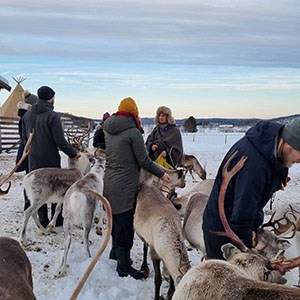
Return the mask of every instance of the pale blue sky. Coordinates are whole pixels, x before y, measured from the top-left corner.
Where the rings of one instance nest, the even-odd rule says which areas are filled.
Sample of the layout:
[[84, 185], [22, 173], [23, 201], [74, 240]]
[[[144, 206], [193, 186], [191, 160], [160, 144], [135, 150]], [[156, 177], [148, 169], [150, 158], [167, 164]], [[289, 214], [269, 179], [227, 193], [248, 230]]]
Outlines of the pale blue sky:
[[[45, 1], [41, 0], [1, 0], [0, 19], [0, 75], [8, 79], [11, 85], [16, 86], [11, 77], [21, 75], [27, 78], [22, 87], [35, 93], [41, 85], [50, 85], [56, 92], [56, 110], [99, 119], [104, 111], [115, 112], [121, 99], [130, 95], [136, 100], [142, 117], [152, 117], [159, 105], [169, 106], [173, 111], [175, 118], [196, 117], [248, 117], [269, 118], [300, 113], [300, 1], [294, 0], [249, 0], [245, 1], [157, 0], [142, 1], [60, 0]], [[10, 93], [1, 90], [0, 99], [2, 104]]]

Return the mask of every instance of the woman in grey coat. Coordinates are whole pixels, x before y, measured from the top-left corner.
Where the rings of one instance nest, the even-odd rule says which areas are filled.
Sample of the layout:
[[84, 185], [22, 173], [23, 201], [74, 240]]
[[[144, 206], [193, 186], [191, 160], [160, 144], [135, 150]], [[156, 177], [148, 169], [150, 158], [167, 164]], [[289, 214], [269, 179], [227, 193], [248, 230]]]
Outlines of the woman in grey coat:
[[121, 102], [118, 108], [118, 112], [109, 117], [106, 121], [103, 126], [105, 134], [106, 152], [106, 169], [104, 179], [104, 195], [109, 201], [112, 208], [113, 218], [112, 241], [113, 246], [109, 258], [118, 260], [117, 271], [120, 277], [124, 277], [129, 275], [136, 279], [144, 279], [144, 274], [131, 266], [130, 252], [133, 245], [134, 234], [133, 223], [140, 173], [140, 169], [143, 168], [166, 181], [169, 181], [169, 176], [155, 163], [148, 157], [141, 132], [140, 122], [138, 118], [138, 109], [135, 102], [132, 98], [125, 98]]

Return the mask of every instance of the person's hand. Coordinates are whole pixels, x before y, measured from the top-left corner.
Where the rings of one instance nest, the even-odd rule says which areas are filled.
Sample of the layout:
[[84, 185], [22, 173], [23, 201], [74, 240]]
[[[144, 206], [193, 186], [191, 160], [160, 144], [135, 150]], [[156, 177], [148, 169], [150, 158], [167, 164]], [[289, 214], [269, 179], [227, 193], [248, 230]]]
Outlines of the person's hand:
[[151, 151], [156, 151], [158, 149], [158, 145], [157, 144], [153, 144], [151, 148], [153, 150]]
[[77, 151], [77, 153], [75, 157], [71, 158], [72, 159], [78, 159], [81, 155], [80, 151]]
[[166, 151], [165, 150], [161, 152], [161, 156], [165, 158], [167, 155]]
[[165, 172], [163, 176], [160, 178], [164, 181], [169, 182], [170, 180], [170, 176]]

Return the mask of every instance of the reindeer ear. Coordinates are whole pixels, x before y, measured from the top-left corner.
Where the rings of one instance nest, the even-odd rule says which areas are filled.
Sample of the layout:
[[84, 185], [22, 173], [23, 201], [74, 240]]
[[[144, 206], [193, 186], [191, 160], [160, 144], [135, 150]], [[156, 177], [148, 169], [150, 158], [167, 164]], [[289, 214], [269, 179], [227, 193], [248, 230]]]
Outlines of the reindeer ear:
[[223, 257], [227, 260], [228, 260], [234, 255], [241, 252], [237, 247], [230, 243], [226, 243], [228, 244], [225, 244], [221, 246], [221, 250], [223, 253]]
[[285, 250], [291, 247], [292, 246], [290, 242], [288, 240], [284, 239], [278, 239], [278, 242], [279, 250]]

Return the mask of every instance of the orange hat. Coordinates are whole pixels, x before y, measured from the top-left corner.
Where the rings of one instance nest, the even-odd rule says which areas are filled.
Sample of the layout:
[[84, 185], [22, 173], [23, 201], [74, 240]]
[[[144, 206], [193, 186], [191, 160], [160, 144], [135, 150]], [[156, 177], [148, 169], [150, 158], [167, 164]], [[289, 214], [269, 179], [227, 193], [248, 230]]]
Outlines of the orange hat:
[[137, 118], [139, 114], [138, 108], [135, 102], [135, 100], [130, 97], [126, 97], [128, 98], [124, 98], [120, 103], [118, 109], [118, 111], [133, 113]]

